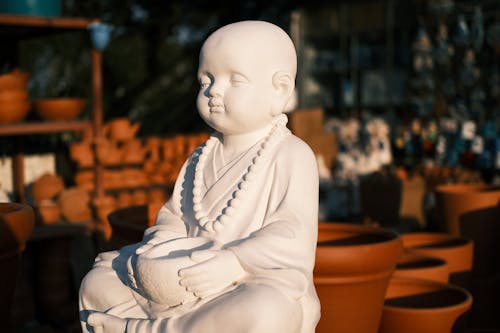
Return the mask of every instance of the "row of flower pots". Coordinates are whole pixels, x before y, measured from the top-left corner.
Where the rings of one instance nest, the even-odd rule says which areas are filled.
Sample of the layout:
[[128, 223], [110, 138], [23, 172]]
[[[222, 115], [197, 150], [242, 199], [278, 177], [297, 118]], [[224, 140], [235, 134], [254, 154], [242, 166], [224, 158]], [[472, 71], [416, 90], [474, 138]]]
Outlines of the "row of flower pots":
[[405, 234], [401, 236], [386, 230], [357, 225], [334, 223], [320, 223], [314, 280], [322, 308], [322, 316], [316, 330], [317, 333], [330, 332], [361, 333], [377, 332], [381, 333], [420, 332], [449, 333], [455, 325], [463, 325], [463, 321], [457, 319], [471, 308], [472, 302], [471, 294], [463, 288], [448, 283], [449, 273], [470, 271], [472, 263], [472, 242], [443, 234], [423, 233]]

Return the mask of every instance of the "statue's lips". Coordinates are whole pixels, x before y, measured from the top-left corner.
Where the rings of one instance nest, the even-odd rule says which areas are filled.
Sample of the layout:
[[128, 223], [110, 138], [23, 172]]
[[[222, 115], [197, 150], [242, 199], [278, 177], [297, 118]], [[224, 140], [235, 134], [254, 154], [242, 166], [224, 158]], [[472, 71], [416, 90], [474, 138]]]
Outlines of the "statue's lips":
[[213, 105], [215, 106], [210, 106], [210, 109], [209, 109], [211, 113], [219, 113], [224, 112], [224, 107], [221, 105]]

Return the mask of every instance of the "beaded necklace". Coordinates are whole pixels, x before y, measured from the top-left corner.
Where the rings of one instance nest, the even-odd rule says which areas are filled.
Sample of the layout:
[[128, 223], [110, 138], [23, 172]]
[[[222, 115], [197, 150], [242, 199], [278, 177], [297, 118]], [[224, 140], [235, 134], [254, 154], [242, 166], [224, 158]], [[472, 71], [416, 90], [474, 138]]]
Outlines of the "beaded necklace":
[[201, 150], [195, 169], [192, 196], [194, 214], [196, 219], [205, 230], [213, 232], [214, 231], [219, 232], [230, 220], [236, 213], [246, 195], [246, 193], [261, 169], [264, 160], [270, 148], [275, 144], [285, 131], [284, 130], [288, 119], [284, 114], [277, 117], [274, 125], [266, 137], [262, 141], [259, 148], [235, 189], [232, 193], [232, 197], [214, 220], [209, 219], [203, 211], [201, 203], [203, 196], [203, 172], [207, 161], [207, 157], [216, 145], [218, 138], [212, 135]]

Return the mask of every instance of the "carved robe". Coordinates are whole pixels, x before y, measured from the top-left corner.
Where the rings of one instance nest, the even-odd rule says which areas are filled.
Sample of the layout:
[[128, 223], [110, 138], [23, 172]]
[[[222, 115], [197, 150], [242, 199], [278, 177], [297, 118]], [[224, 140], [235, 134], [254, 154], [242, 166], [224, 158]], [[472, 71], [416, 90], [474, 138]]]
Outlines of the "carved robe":
[[[241, 322], [224, 319], [225, 310], [215, 310], [221, 304], [220, 309], [230, 309], [241, 308], [241, 317], [251, 312], [251, 308], [273, 304], [273, 299], [282, 298], [284, 302], [275, 304], [278, 308], [298, 309], [297, 320], [286, 332], [313, 333], [319, 317], [319, 302], [314, 288], [312, 275], [316, 248], [318, 209], [318, 179], [316, 161], [310, 148], [283, 127], [280, 138], [269, 148], [261, 169], [251, 181], [241, 198], [242, 202], [224, 226], [217, 231], [200, 225], [193, 212], [193, 182], [199, 151], [195, 151], [183, 166], [170, 199], [159, 211], [156, 224], [145, 232], [144, 240], [157, 238], [159, 241], [184, 236], [193, 237], [202, 236], [214, 239], [235, 254], [248, 276], [231, 290], [199, 301], [194, 304], [181, 305], [175, 308], [150, 311], [137, 293], [130, 291], [114, 304], [106, 306], [96, 306], [92, 296], [81, 290], [80, 307], [85, 311], [102, 311], [128, 319], [127, 332], [176, 332], [176, 322], [203, 320], [206, 327], [218, 327], [219, 332], [241, 332]], [[260, 141], [232, 161], [223, 161], [222, 144], [218, 141], [208, 154], [203, 172], [203, 196], [201, 202], [202, 210], [212, 222], [221, 214], [237, 188], [261, 145]], [[102, 273], [107, 283], [120, 283], [119, 272], [110, 272], [112, 265], [106, 263], [106, 259], [101, 259], [93, 270], [110, 270]], [[126, 258], [137, 246], [130, 246], [122, 249], [120, 255]], [[264, 298], [252, 301], [250, 295], [258, 295], [263, 290]], [[127, 289], [126, 283], [117, 288]], [[206, 312], [212, 315], [203, 317]], [[287, 316], [292, 316], [292, 309]]]

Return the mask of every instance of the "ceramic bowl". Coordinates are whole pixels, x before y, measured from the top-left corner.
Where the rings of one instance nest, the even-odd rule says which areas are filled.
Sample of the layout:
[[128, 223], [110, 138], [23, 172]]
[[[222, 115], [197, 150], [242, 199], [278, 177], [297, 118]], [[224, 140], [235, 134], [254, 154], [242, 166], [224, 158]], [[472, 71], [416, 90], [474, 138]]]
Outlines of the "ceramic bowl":
[[179, 284], [180, 278], [178, 274], [179, 270], [196, 264], [189, 257], [192, 252], [198, 250], [210, 249], [215, 247], [214, 241], [201, 237], [194, 238], [182, 238], [176, 239], [159, 244], [150, 250], [134, 257], [131, 262], [133, 263], [135, 258], [134, 275], [139, 291], [148, 299], [159, 304], [170, 306], [174, 306], [195, 300], [196, 296], [192, 292], [187, 292], [185, 288]]
[[5, 124], [19, 122], [25, 119], [31, 106], [30, 102], [27, 100], [22, 101], [13, 102], [5, 103], [0, 103], [0, 124]]
[[0, 75], [0, 91], [13, 90], [26, 90], [29, 77], [29, 75], [19, 70], [15, 70], [8, 73]]
[[25, 102], [29, 101], [29, 97], [27, 91], [25, 90], [3, 90], [5, 91], [0, 91], [0, 104], [14, 103], [19, 102]]
[[54, 121], [65, 121], [73, 119], [79, 116], [83, 110], [86, 103], [85, 99], [79, 98], [49, 98], [45, 99], [41, 99], [34, 101], [34, 109], [39, 116], [44, 119]]

